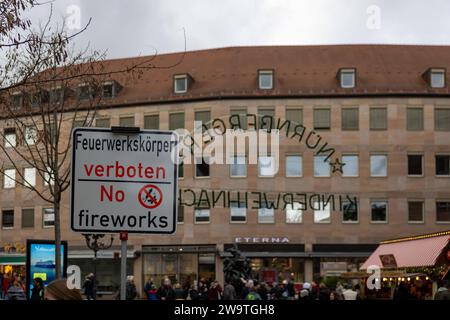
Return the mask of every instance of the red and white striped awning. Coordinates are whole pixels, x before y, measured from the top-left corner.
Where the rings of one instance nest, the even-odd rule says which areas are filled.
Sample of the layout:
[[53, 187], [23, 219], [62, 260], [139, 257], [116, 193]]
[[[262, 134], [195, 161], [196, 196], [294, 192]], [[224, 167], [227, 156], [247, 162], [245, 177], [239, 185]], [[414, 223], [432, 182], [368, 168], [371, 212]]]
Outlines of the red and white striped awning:
[[361, 269], [366, 270], [369, 266], [374, 265], [384, 268], [379, 256], [388, 255], [393, 255], [397, 264], [397, 268], [412, 267], [434, 266], [436, 263], [438, 258], [442, 253], [443, 249], [447, 247], [450, 237], [447, 233], [446, 235], [421, 238], [411, 240], [407, 239], [403, 240], [382, 242], [367, 260], [366, 260]]

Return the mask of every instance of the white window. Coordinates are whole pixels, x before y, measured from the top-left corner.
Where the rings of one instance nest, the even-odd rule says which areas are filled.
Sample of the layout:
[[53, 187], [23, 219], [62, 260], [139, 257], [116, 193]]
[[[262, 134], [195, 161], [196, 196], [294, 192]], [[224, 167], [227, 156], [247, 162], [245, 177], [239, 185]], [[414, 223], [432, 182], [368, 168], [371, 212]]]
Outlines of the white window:
[[267, 90], [272, 89], [273, 89], [273, 71], [271, 70], [260, 70], [259, 73], [259, 89]]
[[187, 75], [178, 75], [174, 76], [174, 92], [177, 93], [186, 93], [188, 88], [188, 79]]
[[359, 159], [358, 155], [346, 155], [342, 156], [342, 163], [346, 164], [342, 167], [343, 171], [343, 172], [342, 176], [347, 177], [357, 177], [359, 174]]
[[230, 169], [230, 176], [233, 177], [245, 177], [247, 176], [247, 172], [246, 157], [244, 156], [235, 156], [230, 159], [230, 164], [231, 162]]
[[325, 207], [323, 202], [314, 202], [314, 208], [317, 208], [317, 210], [314, 210], [314, 223], [330, 223], [331, 221], [330, 204], [328, 203]]
[[354, 88], [355, 86], [355, 75], [356, 73], [354, 69], [343, 69], [341, 70], [340, 71], [340, 86], [343, 88]]
[[258, 223], [274, 223], [274, 210], [275, 209], [271, 208], [262, 207], [258, 209]]
[[49, 184], [53, 186], [55, 182], [54, 177], [54, 175], [51, 169], [49, 168], [47, 168], [47, 170], [44, 174], [44, 184], [45, 186], [49, 186]]
[[301, 177], [302, 175], [302, 156], [296, 155], [289, 155], [287, 156], [286, 157], [286, 177]]
[[26, 127], [25, 130], [25, 141], [27, 145], [34, 145], [37, 141], [37, 131], [35, 127]]
[[430, 73], [430, 83], [431, 87], [436, 88], [441, 88], [445, 87], [445, 70], [443, 69], [432, 69]]
[[210, 211], [209, 209], [199, 208], [194, 209], [195, 223], [206, 223], [210, 222]]
[[15, 186], [15, 179], [16, 173], [15, 169], [6, 169], [4, 172], [4, 180], [3, 186], [5, 189], [14, 188]]
[[275, 158], [272, 156], [262, 156], [258, 157], [258, 172], [260, 177], [273, 177], [275, 174]]
[[16, 147], [17, 142], [16, 133], [14, 129], [6, 129], [5, 132], [5, 147]]
[[295, 203], [290, 203], [286, 205], [286, 223], [302, 223], [302, 217], [303, 213], [302, 206], [299, 202], [293, 202]]
[[326, 157], [327, 156], [314, 156], [314, 176], [317, 177], [329, 177], [330, 175], [330, 167], [329, 163], [325, 161]]
[[245, 202], [230, 202], [230, 221], [236, 223], [244, 223], [246, 222], [247, 210]]
[[24, 171], [24, 184], [25, 186], [34, 187], [36, 184], [36, 168], [25, 168]]
[[387, 156], [385, 155], [371, 155], [370, 158], [370, 164], [371, 176], [374, 177], [386, 177], [387, 175]]
[[44, 208], [43, 211], [43, 227], [53, 227], [55, 222], [55, 218], [54, 209], [52, 208]]

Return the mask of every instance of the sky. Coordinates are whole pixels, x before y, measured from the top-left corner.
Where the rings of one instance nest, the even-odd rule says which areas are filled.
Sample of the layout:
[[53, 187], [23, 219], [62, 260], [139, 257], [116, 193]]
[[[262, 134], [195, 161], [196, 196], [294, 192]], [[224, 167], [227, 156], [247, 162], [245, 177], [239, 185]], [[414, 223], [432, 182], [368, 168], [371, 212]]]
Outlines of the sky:
[[[70, 32], [76, 32], [92, 19], [88, 29], [76, 38], [76, 45], [82, 47], [89, 45], [93, 49], [106, 52], [108, 58], [115, 58], [183, 51], [186, 43], [186, 51], [233, 46], [270, 45], [350, 44], [372, 43], [395, 44], [450, 44], [450, 1], [445, 0], [220, 0], [49, 0], [53, 5], [53, 21], [60, 23], [64, 18]], [[44, 5], [31, 11], [32, 21], [44, 21], [48, 15], [50, 5]]]

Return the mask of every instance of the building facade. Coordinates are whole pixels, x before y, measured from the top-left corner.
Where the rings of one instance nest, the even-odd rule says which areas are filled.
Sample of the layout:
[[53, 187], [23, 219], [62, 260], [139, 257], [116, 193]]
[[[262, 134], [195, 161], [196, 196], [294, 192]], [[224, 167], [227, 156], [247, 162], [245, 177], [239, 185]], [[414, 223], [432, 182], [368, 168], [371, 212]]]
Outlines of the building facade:
[[[223, 280], [223, 260], [228, 254], [226, 250], [235, 244], [251, 259], [254, 277], [271, 282], [291, 277], [297, 282], [309, 281], [350, 271], [357, 271], [381, 240], [448, 230], [450, 222], [450, 93], [447, 83], [450, 47], [426, 46], [408, 46], [356, 45], [350, 46], [261, 47], [224, 48], [158, 56], [154, 63], [168, 66], [174, 61], [182, 61], [171, 68], [148, 70], [139, 80], [118, 76], [110, 96], [102, 101], [94, 125], [99, 127], [122, 126], [169, 130], [184, 128], [193, 132], [195, 120], [201, 121], [208, 128], [232, 128], [239, 118], [239, 127], [247, 130], [280, 129], [277, 171], [273, 165], [273, 154], [258, 156], [256, 163], [249, 163], [250, 147], [246, 147], [244, 153], [235, 154], [228, 164], [184, 163], [180, 169], [179, 212], [177, 230], [173, 235], [129, 235], [129, 273], [133, 273], [140, 287], [148, 277], [158, 281], [166, 276], [179, 283], [193, 282], [201, 278]], [[22, 264], [23, 245], [27, 239], [53, 239], [53, 224], [51, 207], [25, 188], [3, 175], [0, 196], [2, 217], [0, 262], [3, 268]], [[62, 218], [62, 238], [69, 242], [69, 264], [78, 264], [88, 274], [93, 253], [86, 248], [83, 236], [70, 230], [69, 195], [67, 191], [63, 198]], [[119, 284], [118, 236], [114, 246], [99, 255], [99, 279], [108, 291]], [[106, 61], [109, 66], [126, 64], [127, 59]], [[44, 182], [35, 176], [35, 185], [45, 188]], [[16, 134], [5, 122], [2, 128]]]

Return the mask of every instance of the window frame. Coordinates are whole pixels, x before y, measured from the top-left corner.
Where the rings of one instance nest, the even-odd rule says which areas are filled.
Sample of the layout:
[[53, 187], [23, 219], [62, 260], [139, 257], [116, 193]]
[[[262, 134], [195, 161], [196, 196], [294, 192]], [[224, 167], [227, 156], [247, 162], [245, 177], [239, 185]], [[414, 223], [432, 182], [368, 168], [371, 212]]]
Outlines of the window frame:
[[[24, 167], [23, 170], [23, 187], [31, 189], [36, 187], [37, 183], [37, 171], [36, 167]], [[30, 184], [26, 179], [26, 170], [28, 169], [34, 169], [34, 184]], [[31, 186], [28, 186], [29, 185]]]
[[[143, 118], [143, 128], [147, 130], [160, 130], [160, 115], [157, 111], [156, 113], [144, 113]], [[158, 128], [156, 129], [151, 128], [147, 128], [145, 125], [146, 121], [144, 120], [147, 118], [154, 118], [152, 117], [156, 117], [158, 121]]]
[[[446, 73], [446, 68], [442, 68], [434, 67], [429, 69], [429, 84], [430, 88], [439, 89], [446, 88], [447, 84]], [[443, 85], [441, 86], [437, 86], [433, 85], [433, 74], [438, 74], [442, 75], [443, 81]]]
[[[318, 210], [312, 209], [313, 213], [313, 224], [331, 224], [332, 222], [332, 212], [331, 203], [328, 203], [327, 206], [325, 206], [323, 202], [319, 201], [315, 201], [314, 204], [314, 208], [318, 203], [323, 208]], [[328, 208], [329, 218], [329, 220], [327, 221], [316, 221], [316, 212], [324, 212], [325, 210], [325, 208]]]
[[[194, 218], [194, 224], [210, 224], [211, 222], [211, 210], [212, 209], [208, 208], [195, 207], [194, 210], [193, 214]], [[200, 211], [207, 210], [208, 212], [208, 220], [206, 221], [197, 221], [197, 218], [196, 211], [199, 211], [197, 210], [202, 210]]]
[[[290, 106], [286, 106], [285, 109], [285, 120], [289, 120], [291, 123], [292, 124], [299, 125], [303, 125], [304, 120], [303, 113], [303, 107]], [[288, 119], [287, 114], [290, 111], [295, 111], [299, 112], [301, 120], [302, 121], [298, 123], [290, 119]]]
[[[95, 127], [98, 128], [110, 128], [111, 126], [111, 117], [98, 117], [100, 118], [95, 118]], [[97, 123], [98, 120], [104, 121], [108, 120], [109, 122], [109, 127], [99, 127]]]
[[[50, 229], [55, 227], [55, 215], [54, 208], [50, 207], [42, 207], [42, 211], [41, 209], [42, 215], [42, 228], [45, 229]], [[53, 210], [53, 225], [45, 225], [45, 218], [44, 220], [45, 214], [45, 210], [50, 210], [48, 209]]]
[[[370, 199], [369, 203], [370, 205], [370, 224], [388, 224], [389, 222], [389, 201], [386, 199]], [[386, 205], [386, 217], [384, 221], [380, 221], [374, 220], [373, 221], [372, 204], [376, 202], [384, 202]]]
[[[136, 119], [135, 114], [127, 114], [129, 115], [123, 114], [125, 115], [120, 115], [119, 118], [119, 126], [124, 127], [136, 127]], [[124, 126], [121, 124], [121, 120], [124, 119], [131, 119], [129, 118], [133, 118], [133, 125], [131, 126]]]
[[449, 132], [450, 130], [450, 123], [448, 128], [438, 128], [438, 121], [437, 112], [441, 110], [446, 110], [449, 114], [449, 119], [450, 117], [450, 107], [440, 106], [435, 106], [434, 109], [434, 131], [443, 132]]
[[[272, 208], [261, 207], [257, 209], [257, 224], [275, 224], [276, 220], [275, 219], [275, 210], [276, 209]], [[260, 213], [262, 209], [267, 210], [271, 210], [272, 212], [272, 221], [262, 221], [261, 219], [261, 215]]]
[[[8, 190], [15, 189], [16, 187], [16, 169], [14, 168], [8, 168], [4, 170], [3, 171], [3, 188], [4, 190]], [[6, 181], [6, 179], [10, 179], [12, 182], [13, 186], [10, 187], [6, 187], [5, 183]], [[12, 179], [8, 176], [11, 176], [5, 172], [13, 170], [14, 172], [14, 178]]]
[[[189, 80], [189, 75], [187, 74], [177, 74], [173, 76], [173, 93], [176, 94], [182, 94], [187, 93], [187, 92], [189, 88], [189, 83], [188, 78]], [[185, 89], [181, 90], [178, 90], [177, 81], [179, 81], [180, 80], [184, 80]]]
[[[274, 160], [272, 161], [275, 162], [275, 156], [269, 155], [263, 156], [259, 156], [258, 154], [257, 160], [257, 164], [258, 176], [256, 177], [261, 178], [273, 178], [275, 177], [277, 173], [275, 172], [271, 175], [261, 175], [260, 166], [260, 158], [264, 157], [265, 158], [270, 158]], [[275, 164], [273, 162], [273, 166], [273, 168]], [[271, 166], [272, 168], [272, 165]]]
[[316, 169], [315, 171], [316, 163], [316, 158], [326, 158], [326, 156], [314, 155], [313, 158], [313, 178], [330, 178], [331, 176], [331, 169], [329, 163], [326, 162], [322, 160], [321, 163], [323, 163], [327, 165], [328, 170], [328, 174], [326, 175], [316, 175]]
[[[36, 211], [34, 207], [22, 207], [21, 210], [21, 229], [34, 229], [35, 227], [35, 221]], [[26, 226], [26, 227], [23, 225], [24, 219], [23, 220], [24, 214], [24, 210], [33, 210], [33, 226]]]
[[[425, 200], [423, 199], [407, 199], [408, 213], [407, 220], [408, 218], [408, 224], [425, 224]], [[422, 220], [410, 220], [410, 211], [409, 204], [414, 202], [417, 203], [421, 203], [422, 205]]]
[[[424, 120], [424, 108], [421, 106], [408, 106], [406, 109], [406, 130], [408, 131], [415, 132], [419, 132], [424, 131], [424, 125], [425, 127]], [[409, 121], [409, 111], [412, 110], [420, 110], [421, 112], [421, 126], [419, 129], [415, 129], [410, 126]]]
[[447, 198], [441, 199], [439, 199], [439, 198], [435, 200], [435, 208], [436, 212], [435, 217], [435, 223], [438, 224], [450, 224], [450, 220], [448, 221], [443, 221], [436, 219], [438, 218], [437, 214], [438, 216], [437, 204], [440, 202], [444, 202], [449, 203], [449, 207], [450, 205], [450, 199], [445, 199]]
[[[274, 75], [275, 73], [273, 69], [259, 69], [258, 72], [258, 89], [261, 90], [273, 90], [274, 88]], [[261, 80], [262, 82], [262, 76], [266, 76], [269, 75], [271, 76], [271, 86], [262, 86]]]
[[356, 211], [357, 216], [357, 220], [344, 220], [344, 204], [347, 203], [352, 203], [348, 200], [343, 200], [342, 203], [342, 224], [359, 224], [360, 222], [360, 204], [361, 203], [357, 202], [356, 206], [357, 213]]
[[[357, 84], [357, 73], [356, 68], [343, 68], [339, 69], [339, 82], [340, 88], [345, 89], [351, 89], [356, 88]], [[350, 74], [352, 75], [352, 84], [350, 85], [344, 85], [344, 75], [347, 75]]]
[[303, 208], [298, 209], [294, 209], [294, 204], [299, 204], [301, 207], [301, 203], [299, 202], [293, 201], [292, 206], [293, 208], [289, 210], [300, 210], [301, 212], [301, 218], [299, 222], [292, 221], [288, 221], [288, 210], [287, 206], [292, 204], [289, 204], [291, 203], [287, 204], [286, 203], [286, 208], [284, 209], [285, 217], [285, 223], [288, 224], [294, 224], [292, 225], [302, 224], [304, 220], [304, 214], [306, 210]]
[[245, 207], [245, 201], [241, 201], [239, 202], [244, 204], [244, 207], [237, 207], [237, 209], [245, 209], [245, 220], [241, 221], [233, 221], [232, 217], [233, 219], [232, 209], [236, 208], [234, 207], [232, 207], [231, 204], [237, 202], [230, 202], [230, 207], [229, 205], [230, 213], [230, 219], [229, 223], [232, 224], [243, 224], [247, 223], [248, 219], [247, 220], [248, 214], [248, 208]]
[[[285, 156], [285, 178], [302, 178], [303, 176], [303, 154], [299, 153], [286, 153]], [[300, 164], [300, 175], [288, 175], [287, 164], [287, 158], [289, 157], [298, 157], [301, 159]]]
[[359, 155], [360, 154], [348, 152], [350, 153], [341, 153], [341, 162], [345, 164], [344, 160], [342, 159], [345, 157], [356, 157], [357, 159], [357, 174], [355, 175], [345, 175], [345, 165], [342, 168], [343, 171], [341, 175], [342, 178], [356, 178], [360, 177], [360, 159]]
[[[4, 147], [7, 148], [17, 148], [18, 146], [18, 137], [16, 128], [12, 127], [7, 127], [3, 129], [4, 141]], [[13, 143], [9, 142], [7, 137], [9, 136], [14, 136]]]
[[[205, 157], [202, 156], [202, 163], [195, 163], [195, 161], [194, 162], [194, 179], [210, 179], [211, 177], [211, 164], [207, 164], [207, 163], [203, 161], [205, 161]], [[209, 175], [207, 176], [197, 176], [197, 167], [198, 165], [202, 165], [205, 164], [209, 166]], [[193, 159], [195, 160], [195, 158]], [[184, 171], [183, 172], [184, 174]]]
[[[360, 127], [359, 122], [360, 124], [359, 117], [359, 108], [357, 107], [346, 106], [341, 108], [341, 131], [359, 131]], [[353, 111], [356, 110], [357, 116], [357, 124], [356, 128], [345, 128], [344, 123], [344, 111], [348, 111], [351, 110]]]
[[[229, 173], [229, 177], [233, 179], [247, 178], [248, 177], [248, 173], [247, 156], [245, 155], [235, 155], [228, 157], [230, 158]], [[244, 162], [245, 168], [245, 175], [234, 175], [232, 174], [233, 166], [236, 165], [243, 165], [241, 164], [234, 164], [234, 158], [238, 158], [239, 157], [244, 158], [245, 164]], [[231, 161], [231, 160], [233, 160], [232, 164]]]
[[[330, 107], [314, 107], [313, 110], [313, 129], [316, 130], [331, 131], [332, 126], [331, 109]], [[316, 111], [328, 111], [329, 118], [329, 122], [328, 127], [317, 127], [316, 124]]]
[[[13, 230], [15, 227], [15, 212], [14, 208], [2, 208], [1, 211], [1, 230]], [[4, 212], [6, 212], [7, 211], [12, 212], [13, 214], [13, 222], [11, 227], [4, 227]]]
[[[370, 153], [369, 156], [369, 177], [372, 178], [387, 178], [389, 175], [388, 166], [389, 168], [388, 158], [388, 154], [386, 153]], [[372, 172], [372, 156], [384, 156], [386, 160], [386, 166], [385, 171], [386, 171], [385, 175], [373, 175]]]
[[[369, 130], [372, 131], [387, 131], [389, 126], [388, 124], [389, 120], [388, 112], [388, 108], [384, 106], [371, 106], [369, 109]], [[372, 111], [376, 111], [374, 110], [383, 110], [385, 111], [385, 115], [384, 122], [385, 120], [384, 127], [377, 127], [373, 126], [372, 119]]]
[[[407, 177], [414, 178], [423, 178], [424, 176], [424, 154], [422, 153], [408, 153], [407, 156]], [[420, 156], [421, 158], [421, 174], [410, 174], [409, 171], [409, 157], [412, 156]]]
[[[448, 153], [437, 153], [434, 155], [435, 161], [435, 163], [434, 168], [435, 166], [434, 174], [436, 178], [450, 178], [450, 154]], [[437, 174], [437, 157], [439, 156], [444, 156], [449, 158], [449, 169], [448, 167], [449, 174]]]

